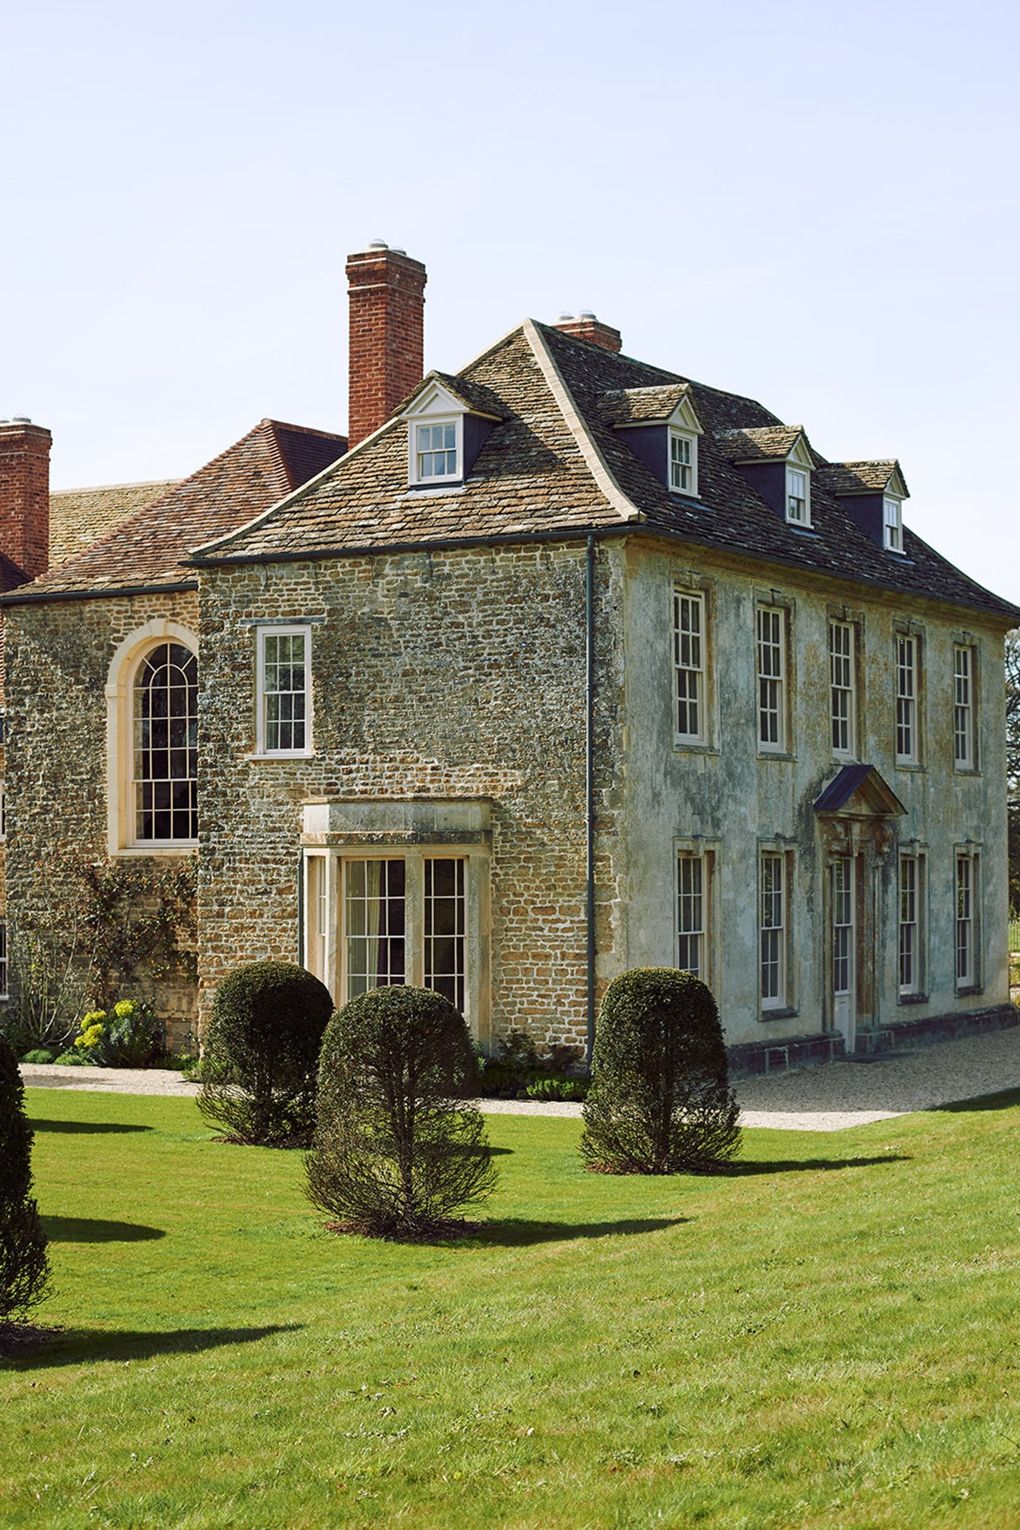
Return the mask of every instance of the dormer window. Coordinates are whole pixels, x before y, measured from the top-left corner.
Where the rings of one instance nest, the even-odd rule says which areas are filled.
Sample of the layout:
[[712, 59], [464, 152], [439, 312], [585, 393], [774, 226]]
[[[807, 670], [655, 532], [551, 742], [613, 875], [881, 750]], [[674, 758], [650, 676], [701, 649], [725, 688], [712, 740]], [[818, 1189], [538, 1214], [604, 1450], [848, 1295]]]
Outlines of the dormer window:
[[413, 424], [414, 448], [412, 456], [412, 481], [421, 484], [448, 482], [460, 479], [462, 475], [460, 466], [461, 454], [462, 416], [451, 419]]
[[806, 527], [810, 527], [810, 483], [808, 471], [788, 464], [786, 471], [786, 518], [789, 523]]
[[904, 550], [902, 515], [902, 502], [897, 496], [885, 495], [883, 499], [883, 545], [885, 549], [902, 554]]
[[671, 428], [669, 432], [669, 486], [672, 491], [691, 496], [696, 496], [698, 492], [697, 481], [697, 439], [695, 435]]

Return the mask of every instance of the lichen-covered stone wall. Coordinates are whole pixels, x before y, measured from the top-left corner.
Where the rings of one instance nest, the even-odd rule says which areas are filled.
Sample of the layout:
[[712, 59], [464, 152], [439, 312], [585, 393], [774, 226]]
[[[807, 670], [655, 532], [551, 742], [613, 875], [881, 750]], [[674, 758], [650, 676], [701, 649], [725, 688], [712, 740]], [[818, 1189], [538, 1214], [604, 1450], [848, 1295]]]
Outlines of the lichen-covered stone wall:
[[[491, 1037], [521, 1025], [553, 1043], [583, 1044], [586, 1024], [585, 848], [585, 548], [579, 543], [419, 553], [222, 569], [203, 576], [201, 604], [202, 687], [201, 774], [203, 780], [199, 909], [203, 1008], [215, 983], [238, 961], [270, 956], [298, 958], [298, 888], [303, 806], [310, 801], [349, 798], [491, 798]], [[314, 752], [310, 758], [255, 758], [255, 623], [313, 621]], [[620, 918], [610, 848], [619, 805], [613, 780], [619, 755], [618, 558], [604, 547], [598, 556], [600, 822], [599, 929], [607, 962]]]
[[[17, 957], [19, 928], [67, 933], [72, 888], [60, 871], [70, 856], [86, 855], [98, 862], [107, 858], [107, 705], [105, 693], [111, 662], [121, 641], [153, 619], [170, 620], [197, 632], [197, 598], [193, 593], [165, 594], [154, 592], [143, 596], [21, 605], [8, 608], [5, 618], [8, 818], [6, 852], [7, 913], [13, 956]], [[195, 1024], [195, 983], [179, 975], [156, 984], [140, 984], [168, 1025], [171, 1039], [182, 1040]]]

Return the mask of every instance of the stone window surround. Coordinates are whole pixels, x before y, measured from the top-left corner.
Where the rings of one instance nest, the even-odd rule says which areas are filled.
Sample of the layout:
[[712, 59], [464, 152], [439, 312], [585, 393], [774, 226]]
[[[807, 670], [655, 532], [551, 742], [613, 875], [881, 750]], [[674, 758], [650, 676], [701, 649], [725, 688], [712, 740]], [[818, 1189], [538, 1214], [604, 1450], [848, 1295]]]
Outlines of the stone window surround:
[[[794, 937], [795, 909], [796, 848], [794, 842], [782, 836], [758, 839], [756, 868], [758, 923], [757, 962], [758, 1019], [762, 1021], [794, 1017], [797, 1013], [795, 989], [794, 957], [797, 950]], [[766, 856], [779, 858], [782, 863], [783, 887], [783, 937], [781, 943], [782, 994], [772, 999], [763, 999], [761, 992], [763, 911], [762, 898], [763, 860]]]
[[[981, 864], [983, 845], [970, 839], [955, 845], [953, 851], [954, 931], [953, 950], [954, 956], [953, 971], [955, 992], [958, 998], [983, 992], [983, 937]], [[958, 950], [960, 935], [960, 862], [965, 862], [968, 867], [969, 919], [970, 972], [961, 976], [958, 967]]]
[[[458, 858], [466, 861], [466, 955], [467, 973], [465, 1017], [473, 1037], [486, 1046], [491, 1040], [490, 993], [491, 920], [489, 882], [491, 835], [488, 798], [331, 798], [306, 802], [302, 816], [302, 928], [300, 932], [301, 959], [324, 980], [338, 1004], [343, 1001], [345, 980], [342, 926], [343, 863], [352, 859], [403, 858], [407, 868], [407, 978], [418, 987], [422, 985], [424, 950], [421, 901], [426, 858]], [[325, 909], [324, 938], [317, 936], [315, 900], [324, 878]]]
[[105, 693], [107, 712], [107, 849], [110, 856], [140, 856], [159, 857], [189, 854], [197, 848], [197, 840], [182, 840], [171, 842], [140, 842], [135, 838], [133, 709], [134, 685], [139, 666], [149, 651], [164, 641], [180, 643], [198, 657], [198, 639], [192, 631], [176, 622], [160, 618], [153, 618], [126, 636], [115, 650], [109, 667]]
[[928, 844], [917, 839], [899, 842], [897, 864], [897, 930], [902, 930], [903, 861], [911, 861], [914, 868], [914, 925], [913, 982], [908, 986], [903, 986], [899, 960], [901, 938], [897, 942], [897, 995], [899, 1004], [915, 1004], [927, 1001], [929, 951], [928, 947], [929, 905]]
[[[892, 739], [894, 764], [897, 769], [924, 770], [926, 757], [926, 725], [927, 675], [926, 628], [915, 619], [900, 619], [893, 622], [893, 656], [895, 677], [898, 667], [898, 646], [900, 638], [911, 638], [914, 645], [914, 674], [913, 747], [910, 755], [901, 755], [898, 750], [897, 719], [895, 712], [892, 718]], [[894, 682], [894, 695], [898, 698], [899, 686], [897, 678]]]
[[718, 840], [693, 836], [673, 839], [673, 951], [670, 959], [672, 964], [679, 966], [679, 935], [680, 859], [696, 858], [700, 860], [702, 871], [702, 956], [700, 977], [713, 993], [718, 993], [722, 970], [719, 940], [719, 932], [722, 926], [719, 893], [719, 863], [720, 845]]
[[[255, 625], [256, 649], [256, 744], [252, 759], [307, 758], [314, 754], [313, 734], [314, 718], [312, 674], [312, 624], [308, 622], [284, 623], [275, 620]], [[283, 636], [301, 636], [304, 642], [304, 696], [305, 700], [304, 743], [300, 748], [268, 748], [266, 744], [267, 726], [266, 711], [267, 695], [265, 687], [265, 647], [267, 637], [279, 637]]]

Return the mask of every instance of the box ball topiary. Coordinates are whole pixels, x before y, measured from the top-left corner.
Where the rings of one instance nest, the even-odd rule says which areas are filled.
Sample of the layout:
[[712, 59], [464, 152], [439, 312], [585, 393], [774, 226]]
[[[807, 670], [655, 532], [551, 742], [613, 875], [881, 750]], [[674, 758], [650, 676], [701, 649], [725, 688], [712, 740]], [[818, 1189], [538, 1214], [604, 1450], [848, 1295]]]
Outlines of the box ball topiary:
[[0, 1327], [20, 1318], [45, 1295], [49, 1276], [46, 1240], [32, 1193], [31, 1158], [33, 1135], [24, 1113], [24, 1092], [15, 1054], [7, 1043], [0, 1037]]
[[206, 1119], [221, 1128], [228, 1140], [243, 1144], [287, 1147], [308, 1145], [313, 1127], [318, 1061], [323, 1035], [333, 1007], [330, 993], [318, 979], [297, 964], [269, 960], [246, 964], [228, 975], [217, 987], [203, 1061], [199, 1108]]
[[582, 1155], [589, 1167], [610, 1172], [656, 1174], [712, 1171], [732, 1157], [739, 1143], [738, 1108], [729, 1086], [727, 1059], [716, 1002], [707, 986], [692, 974], [669, 968], [645, 968], [628, 971], [609, 984], [600, 1009], [593, 1052], [591, 1085], [583, 1112]]
[[468, 1100], [477, 1088], [477, 1064], [466, 1023], [454, 1007], [437, 992], [406, 986], [388, 986], [352, 999], [331, 1021], [324, 1039], [320, 1063], [316, 1131], [307, 1163], [308, 1195], [314, 1204], [337, 1219], [343, 1228], [389, 1238], [425, 1239], [461, 1232], [465, 1224], [452, 1215], [482, 1200], [494, 1187], [495, 1173], [481, 1115]]

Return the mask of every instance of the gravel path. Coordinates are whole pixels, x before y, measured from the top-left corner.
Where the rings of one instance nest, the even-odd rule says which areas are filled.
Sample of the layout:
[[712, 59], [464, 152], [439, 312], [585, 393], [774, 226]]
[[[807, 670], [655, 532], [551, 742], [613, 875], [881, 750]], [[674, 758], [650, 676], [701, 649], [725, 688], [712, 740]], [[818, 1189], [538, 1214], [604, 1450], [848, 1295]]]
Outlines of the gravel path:
[[[742, 1080], [735, 1084], [743, 1125], [783, 1130], [834, 1131], [1020, 1086], [1020, 1026], [1008, 1030], [856, 1060]], [[22, 1065], [21, 1072], [26, 1085], [148, 1095], [195, 1096], [199, 1086], [184, 1081], [178, 1073], [164, 1070], [134, 1070]], [[489, 1114], [580, 1116], [581, 1105], [569, 1102], [486, 1100], [477, 1102]]]

